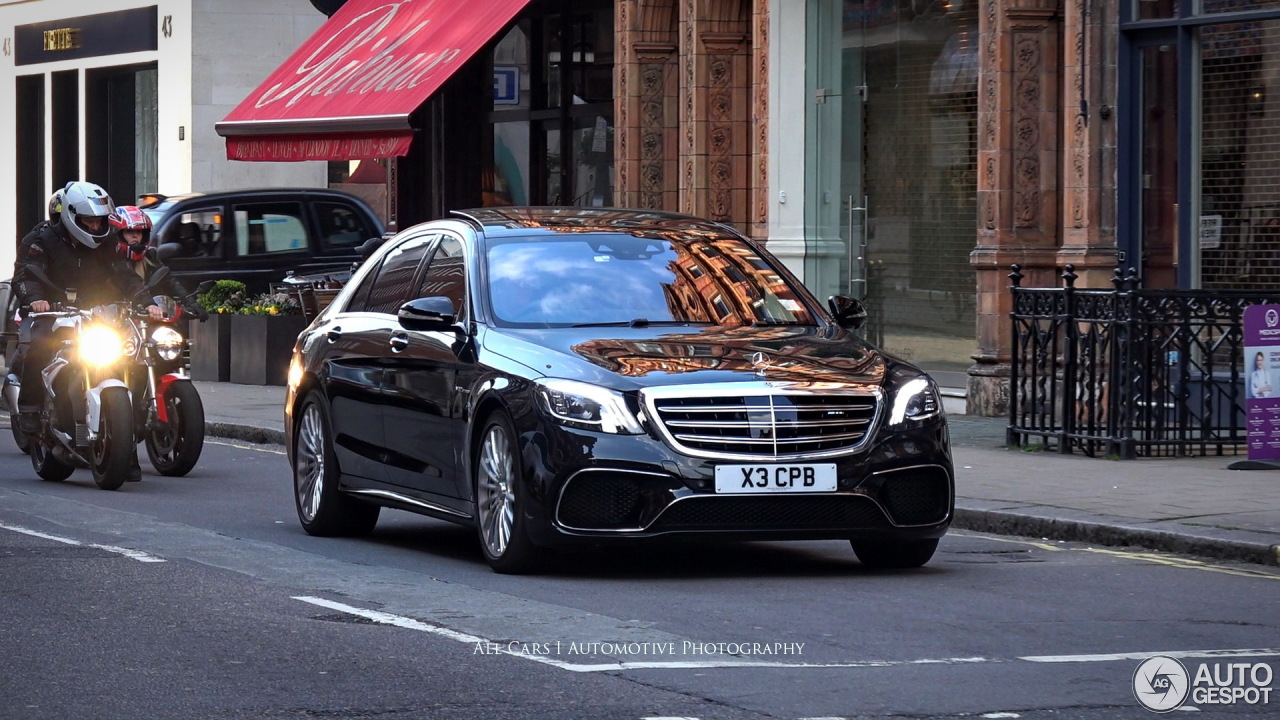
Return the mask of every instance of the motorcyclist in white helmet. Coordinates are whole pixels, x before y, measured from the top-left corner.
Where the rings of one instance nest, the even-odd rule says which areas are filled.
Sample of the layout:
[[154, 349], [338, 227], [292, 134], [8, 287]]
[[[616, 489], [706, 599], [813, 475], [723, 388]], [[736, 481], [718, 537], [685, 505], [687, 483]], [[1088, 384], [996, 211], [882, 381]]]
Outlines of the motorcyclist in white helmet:
[[[70, 182], [50, 199], [50, 212], [58, 212], [57, 221], [41, 222], [21, 240], [15, 265], [14, 285], [23, 306], [36, 313], [49, 311], [52, 302], [65, 301], [64, 290], [76, 290], [75, 305], [89, 307], [136, 296], [144, 284], [129, 262], [119, 254], [108, 218], [115, 206], [105, 189], [91, 182]], [[45, 393], [38, 374], [50, 360], [53, 349], [52, 318], [32, 318], [20, 335], [19, 362], [10, 370], [21, 382], [19, 397], [19, 424], [25, 432], [37, 432], [39, 428], [38, 411]], [[155, 320], [164, 317], [161, 308], [152, 304], [147, 310]], [[47, 284], [37, 277], [42, 273], [52, 284]]]

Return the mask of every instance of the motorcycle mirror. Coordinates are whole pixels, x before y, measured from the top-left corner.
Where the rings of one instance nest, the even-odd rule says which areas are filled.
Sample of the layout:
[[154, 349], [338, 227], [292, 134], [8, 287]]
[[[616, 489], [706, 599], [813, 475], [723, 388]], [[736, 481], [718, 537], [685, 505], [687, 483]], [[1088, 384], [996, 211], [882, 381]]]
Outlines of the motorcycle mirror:
[[151, 276], [151, 277], [147, 283], [147, 288], [153, 288], [159, 285], [168, 279], [171, 271], [168, 267], [161, 265]]
[[198, 295], [203, 295], [213, 288], [217, 281], [207, 280], [200, 283], [193, 294]]

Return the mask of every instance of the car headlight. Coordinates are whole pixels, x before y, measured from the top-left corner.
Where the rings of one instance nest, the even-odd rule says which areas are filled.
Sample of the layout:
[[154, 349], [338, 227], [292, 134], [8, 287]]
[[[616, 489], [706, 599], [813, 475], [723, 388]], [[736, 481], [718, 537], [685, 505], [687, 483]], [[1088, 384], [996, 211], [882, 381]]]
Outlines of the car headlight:
[[167, 326], [162, 326], [155, 329], [151, 336], [151, 338], [155, 344], [157, 352], [161, 359], [168, 361], [176, 360], [181, 355], [184, 339], [179, 331]]
[[537, 380], [537, 394], [543, 410], [556, 420], [568, 426], [616, 434], [644, 434], [637, 417], [628, 409], [625, 399], [620, 393], [601, 387], [580, 382], [558, 379]]
[[901, 426], [908, 422], [929, 419], [942, 413], [942, 404], [936, 388], [928, 378], [917, 377], [901, 385], [895, 392], [889, 420], [889, 426]]
[[79, 336], [79, 354], [82, 361], [91, 366], [98, 367], [108, 366], [118, 361], [124, 355], [124, 344], [120, 334], [112, 328], [100, 325], [93, 325], [84, 329]]

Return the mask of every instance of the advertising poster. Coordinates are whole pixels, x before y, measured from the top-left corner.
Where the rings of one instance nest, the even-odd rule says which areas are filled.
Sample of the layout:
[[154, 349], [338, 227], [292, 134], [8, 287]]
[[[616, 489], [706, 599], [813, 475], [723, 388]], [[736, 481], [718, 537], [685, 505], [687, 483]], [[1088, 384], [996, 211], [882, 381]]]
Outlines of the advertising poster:
[[1280, 460], [1280, 305], [1256, 305], [1245, 308], [1243, 323], [1245, 351], [1244, 386], [1246, 401], [1246, 417], [1248, 456], [1250, 460]]

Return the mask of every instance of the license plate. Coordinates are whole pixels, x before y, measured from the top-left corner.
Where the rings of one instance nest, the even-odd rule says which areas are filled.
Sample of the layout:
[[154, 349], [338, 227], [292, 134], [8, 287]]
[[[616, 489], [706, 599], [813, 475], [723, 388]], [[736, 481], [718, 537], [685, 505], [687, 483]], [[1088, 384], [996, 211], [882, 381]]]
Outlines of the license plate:
[[820, 464], [795, 464], [719, 465], [715, 469], [716, 492], [726, 494], [755, 493], [780, 493], [831, 492], [837, 490], [837, 476], [835, 463]]

